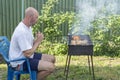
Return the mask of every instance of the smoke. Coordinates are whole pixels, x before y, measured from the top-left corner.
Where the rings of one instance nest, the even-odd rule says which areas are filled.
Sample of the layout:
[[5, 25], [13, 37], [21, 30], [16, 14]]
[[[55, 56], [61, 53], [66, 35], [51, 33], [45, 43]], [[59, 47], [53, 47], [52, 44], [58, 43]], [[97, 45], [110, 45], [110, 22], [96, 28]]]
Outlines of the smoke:
[[[76, 0], [76, 17], [75, 19], [76, 21], [73, 25], [70, 31], [70, 34], [77, 35], [82, 34], [86, 34], [90, 31], [92, 27], [91, 22], [95, 20], [97, 18], [102, 18], [108, 16], [108, 15], [117, 14], [118, 10], [118, 1], [114, 0]], [[104, 28], [105, 29], [107, 30], [107, 28]], [[104, 25], [102, 28], [103, 29]], [[101, 26], [100, 27], [101, 29]]]

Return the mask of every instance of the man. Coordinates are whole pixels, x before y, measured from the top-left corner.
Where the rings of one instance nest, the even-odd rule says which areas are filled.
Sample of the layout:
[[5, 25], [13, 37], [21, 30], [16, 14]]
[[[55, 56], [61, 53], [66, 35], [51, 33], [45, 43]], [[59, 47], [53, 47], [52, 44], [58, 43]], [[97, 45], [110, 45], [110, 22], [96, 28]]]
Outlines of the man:
[[[55, 68], [55, 64], [54, 66], [55, 61], [55, 57], [51, 55], [44, 54], [38, 53], [40, 54], [36, 54], [35, 51], [43, 39], [44, 38], [43, 34], [39, 32], [36, 34], [36, 38], [34, 39], [32, 32], [32, 31], [31, 27], [37, 22], [39, 14], [37, 10], [35, 8], [31, 7], [30, 7], [25, 10], [25, 18], [19, 23], [14, 32], [12, 36], [11, 41], [9, 53], [9, 56], [10, 60], [19, 59], [17, 58], [22, 58], [26, 57], [29, 58], [30, 66], [32, 70], [34, 70], [38, 71], [37, 78], [37, 80], [44, 80], [46, 76], [47, 76], [53, 72]], [[23, 65], [24, 70], [27, 70], [26, 63], [25, 61], [19, 61], [17, 62], [13, 62], [11, 63], [12, 67], [18, 67], [18, 65]]]

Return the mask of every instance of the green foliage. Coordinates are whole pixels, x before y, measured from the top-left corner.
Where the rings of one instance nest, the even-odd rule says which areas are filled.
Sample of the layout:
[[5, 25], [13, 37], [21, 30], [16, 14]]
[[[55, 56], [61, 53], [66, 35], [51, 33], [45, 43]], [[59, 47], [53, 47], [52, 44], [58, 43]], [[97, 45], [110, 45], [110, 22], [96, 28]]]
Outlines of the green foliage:
[[39, 30], [42, 30], [43, 29], [42, 33], [43, 32], [45, 36], [45, 39], [50, 41], [52, 37], [62, 35], [62, 32], [59, 28], [62, 24], [67, 23], [68, 25], [68, 30], [69, 28], [72, 23], [73, 17], [74, 17], [74, 13], [72, 12], [67, 12], [63, 13], [63, 12], [56, 13], [52, 13], [52, 10], [55, 4], [57, 4], [58, 0], [48, 0], [43, 6], [42, 11], [41, 9], [41, 13], [39, 17], [38, 23], [33, 27], [33, 31], [34, 33]]
[[37, 52], [40, 52], [54, 55], [63, 55], [67, 53], [68, 47], [67, 49], [67, 44], [57, 43], [52, 43], [48, 41], [44, 40], [40, 46], [38, 47]]
[[[53, 37], [58, 37], [62, 35], [63, 35], [61, 29], [60, 31], [60, 26], [65, 23], [67, 24], [68, 29], [69, 29], [72, 23], [73, 17], [74, 17], [74, 13], [72, 12], [67, 12], [63, 13], [63, 12], [56, 13], [52, 12], [52, 10], [54, 7], [54, 5], [58, 3], [58, 0], [49, 0], [44, 4], [43, 5], [43, 9], [42, 7], [41, 13], [39, 17], [38, 23], [33, 27], [33, 31], [34, 35], [37, 31], [41, 30], [41, 33], [42, 31], [45, 37], [45, 40], [43, 42], [39, 47], [37, 51], [38, 51], [51, 54], [63, 54], [67, 53], [67, 49], [66, 44], [56, 43], [52, 43], [51, 40], [55, 42], [57, 41], [56, 38]], [[64, 40], [62, 38], [58, 40], [60, 41], [61, 39], [61, 41]]]
[[52, 51], [51, 50], [51, 54], [58, 55], [62, 55], [66, 54], [68, 49], [66, 44], [57, 43], [53, 45], [55, 46], [54, 47]]
[[119, 52], [120, 54], [120, 30], [119, 32], [120, 28], [120, 15], [112, 15], [107, 17], [101, 18], [99, 18], [93, 21], [92, 23], [94, 27], [93, 30], [93, 32], [91, 33], [93, 41], [95, 41], [95, 45], [94, 50], [96, 55], [103, 55], [116, 56], [120, 56]]
[[41, 46], [40, 44], [36, 51], [39, 52], [45, 53], [49, 53], [50, 49], [54, 46], [51, 44], [51, 42], [44, 40], [43, 41], [41, 44]]

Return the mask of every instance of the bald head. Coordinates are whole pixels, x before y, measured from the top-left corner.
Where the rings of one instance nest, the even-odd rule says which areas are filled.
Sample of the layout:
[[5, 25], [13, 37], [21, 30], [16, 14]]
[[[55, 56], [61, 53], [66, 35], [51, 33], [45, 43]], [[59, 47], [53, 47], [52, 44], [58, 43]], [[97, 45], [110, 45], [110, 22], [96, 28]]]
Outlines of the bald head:
[[37, 10], [36, 9], [32, 7], [28, 7], [25, 11], [25, 16], [32, 16], [36, 14], [39, 14]]
[[38, 20], [39, 13], [38, 12], [35, 8], [31, 7], [28, 7], [25, 11], [25, 18], [23, 20], [24, 24], [28, 26], [33, 26]]

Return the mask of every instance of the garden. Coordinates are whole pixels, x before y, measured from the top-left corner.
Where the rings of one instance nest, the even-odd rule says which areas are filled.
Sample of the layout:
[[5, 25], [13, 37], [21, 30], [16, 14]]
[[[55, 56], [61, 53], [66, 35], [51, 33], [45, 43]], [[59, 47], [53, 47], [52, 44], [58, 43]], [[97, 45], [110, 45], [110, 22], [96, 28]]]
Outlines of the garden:
[[[92, 15], [92, 19], [91, 17], [84, 21], [84, 19], [85, 19], [81, 12], [76, 13], [71, 11], [62, 12], [56, 13], [52, 12], [53, 7], [60, 1], [58, 0], [48, 0], [43, 6], [39, 19], [36, 25], [34, 25], [33, 30], [33, 34], [34, 34], [38, 31], [42, 32], [43, 33], [45, 37], [41, 44], [37, 49], [36, 51], [38, 52], [42, 52], [48, 54], [54, 55], [56, 58], [56, 68], [55, 70], [51, 75], [47, 77], [47, 80], [65, 80], [65, 77], [64, 72], [66, 59], [68, 51], [68, 33], [75, 35], [79, 35], [79, 30], [78, 26], [86, 26], [86, 25], [82, 24], [82, 20], [84, 24], [85, 23], [87, 22], [89, 27], [87, 27], [84, 29], [81, 27], [80, 28], [85, 32], [81, 34], [88, 34], [90, 37], [94, 45], [94, 50], [93, 48], [94, 53], [93, 58], [94, 72], [95, 76], [95, 80], [120, 80], [120, 54], [120, 16], [119, 14], [111, 13], [107, 11], [106, 6], [103, 7], [105, 8], [99, 9], [99, 15], [97, 12], [96, 14], [100, 16], [94, 16]], [[72, 56], [72, 60], [71, 60], [69, 73], [68, 78], [68, 80], [93, 80], [91, 75], [89, 73], [89, 68], [87, 58], [87, 56]], [[0, 80], [6, 80], [7, 72], [7, 66], [4, 61], [1, 61], [0, 68]], [[29, 75], [22, 75], [22, 79], [20, 80], [30, 80], [29, 77]], [[67, 27], [63, 26], [65, 27], [63, 31], [62, 25], [66, 25]], [[102, 13], [106, 14], [104, 16], [102, 15], [101, 17], [101, 13]], [[87, 14], [86, 16], [87, 18], [89, 14]], [[92, 9], [91, 11], [91, 15], [92, 13]], [[88, 22], [89, 20], [89, 24]]]

